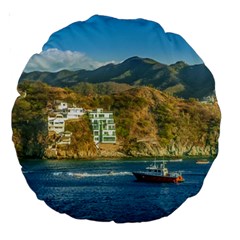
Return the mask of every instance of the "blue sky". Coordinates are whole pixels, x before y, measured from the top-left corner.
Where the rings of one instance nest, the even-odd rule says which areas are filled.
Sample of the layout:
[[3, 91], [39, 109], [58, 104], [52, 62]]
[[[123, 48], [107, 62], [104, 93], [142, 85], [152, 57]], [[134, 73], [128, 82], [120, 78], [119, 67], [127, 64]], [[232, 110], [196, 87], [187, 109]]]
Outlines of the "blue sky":
[[143, 19], [129, 20], [121, 20], [114, 18], [96, 15], [86, 21], [78, 22], [72, 24], [52, 34], [47, 42], [43, 45], [43, 52], [39, 54], [35, 54], [30, 60], [25, 69], [26, 72], [37, 70], [44, 71], [58, 71], [64, 69], [76, 70], [81, 69], [94, 69], [108, 63], [118, 63], [132, 56], [146, 57], [154, 59], [162, 63], [171, 64], [180, 61], [184, 61], [189, 64], [197, 64], [202, 63], [201, 59], [196, 53], [180, 35], [169, 33], [165, 33], [162, 27], [157, 23]]

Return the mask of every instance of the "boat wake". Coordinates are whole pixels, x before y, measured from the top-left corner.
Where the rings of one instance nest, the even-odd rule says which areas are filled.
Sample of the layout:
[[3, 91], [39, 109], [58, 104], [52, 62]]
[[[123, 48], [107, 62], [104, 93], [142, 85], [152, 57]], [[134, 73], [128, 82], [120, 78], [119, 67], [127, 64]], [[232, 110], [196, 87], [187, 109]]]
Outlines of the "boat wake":
[[132, 173], [130, 172], [118, 172], [108, 171], [110, 172], [102, 173], [91, 173], [83, 172], [85, 173], [73, 172], [64, 172], [66, 173], [60, 172], [54, 172], [53, 175], [55, 176], [59, 176], [64, 174], [65, 175], [79, 178], [90, 177], [99, 177], [116, 176], [121, 176], [132, 175]]

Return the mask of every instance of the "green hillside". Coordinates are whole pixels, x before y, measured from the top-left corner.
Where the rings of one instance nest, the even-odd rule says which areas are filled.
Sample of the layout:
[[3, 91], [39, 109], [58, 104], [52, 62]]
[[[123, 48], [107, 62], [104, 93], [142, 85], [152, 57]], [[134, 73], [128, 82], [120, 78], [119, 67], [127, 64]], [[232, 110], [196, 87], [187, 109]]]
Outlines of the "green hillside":
[[27, 80], [41, 81], [53, 86], [75, 88], [80, 83], [87, 83], [96, 84], [105, 83], [109, 85], [110, 82], [132, 86], [151, 86], [164, 92], [167, 92], [175, 96], [181, 97], [186, 99], [193, 98], [203, 99], [205, 97], [214, 95], [214, 80], [212, 74], [204, 64], [194, 65], [190, 66], [183, 62], [179, 62], [169, 65], [162, 64], [154, 60], [146, 58], [132, 57], [119, 64], [109, 64], [92, 71], [82, 70], [76, 71], [74, 72], [66, 70], [54, 73], [46, 72], [37, 72], [23, 73], [20, 78], [20, 82]]
[[[17, 100], [12, 112], [13, 139], [19, 158], [45, 157], [70, 158], [136, 156], [172, 156], [176, 157], [189, 156], [214, 156], [217, 154], [220, 120], [220, 112], [217, 103], [211, 104], [204, 104], [193, 99], [186, 100], [173, 97], [154, 88], [140, 86], [113, 93], [109, 95], [99, 94], [93, 90], [93, 94], [84, 94], [67, 88], [51, 87], [39, 81], [35, 82], [25, 81], [19, 84], [19, 91], [22, 95]], [[66, 130], [73, 132], [72, 141], [70, 145], [60, 147], [57, 156], [50, 156], [46, 150], [51, 140], [47, 130], [47, 118], [49, 107], [53, 104], [55, 100], [59, 100], [67, 102], [86, 109], [102, 108], [113, 112], [116, 125], [117, 143], [108, 147], [108, 151], [106, 151], [106, 145], [102, 144], [99, 150], [95, 147], [91, 133], [91, 127], [87, 114], [79, 119], [74, 121], [66, 121]]]

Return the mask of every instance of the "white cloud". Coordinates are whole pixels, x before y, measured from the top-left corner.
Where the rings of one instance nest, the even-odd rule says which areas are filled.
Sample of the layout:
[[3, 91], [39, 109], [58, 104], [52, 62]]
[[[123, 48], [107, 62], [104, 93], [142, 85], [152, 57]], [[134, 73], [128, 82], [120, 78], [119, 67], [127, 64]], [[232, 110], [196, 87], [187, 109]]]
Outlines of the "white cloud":
[[49, 49], [40, 53], [41, 54], [35, 54], [31, 57], [24, 70], [24, 72], [40, 71], [44, 71], [55, 72], [65, 69], [74, 71], [77, 70], [81, 69], [92, 70], [107, 64], [110, 63], [114, 63], [114, 61], [108, 62], [99, 62], [92, 59], [84, 54], [80, 52], [74, 51], [75, 52], [69, 51], [63, 51], [53, 48], [55, 49]]

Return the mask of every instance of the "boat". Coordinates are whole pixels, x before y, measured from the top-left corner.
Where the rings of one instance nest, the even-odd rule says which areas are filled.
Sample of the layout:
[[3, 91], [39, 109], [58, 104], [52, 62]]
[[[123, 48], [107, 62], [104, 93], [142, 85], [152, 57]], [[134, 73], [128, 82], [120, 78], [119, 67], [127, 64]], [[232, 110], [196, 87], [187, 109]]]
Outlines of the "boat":
[[176, 183], [183, 182], [184, 180], [181, 174], [181, 172], [169, 172], [167, 168], [166, 167], [166, 162], [168, 161], [161, 160], [163, 161], [158, 161], [158, 165], [156, 161], [148, 167], [147, 166], [146, 171], [132, 172], [138, 181], [150, 182], [169, 183]]
[[197, 159], [196, 164], [209, 164], [209, 161], [206, 159], [200, 159], [202, 160], [198, 160]]
[[182, 162], [184, 160], [182, 159], [171, 159], [167, 161], [171, 162]]

